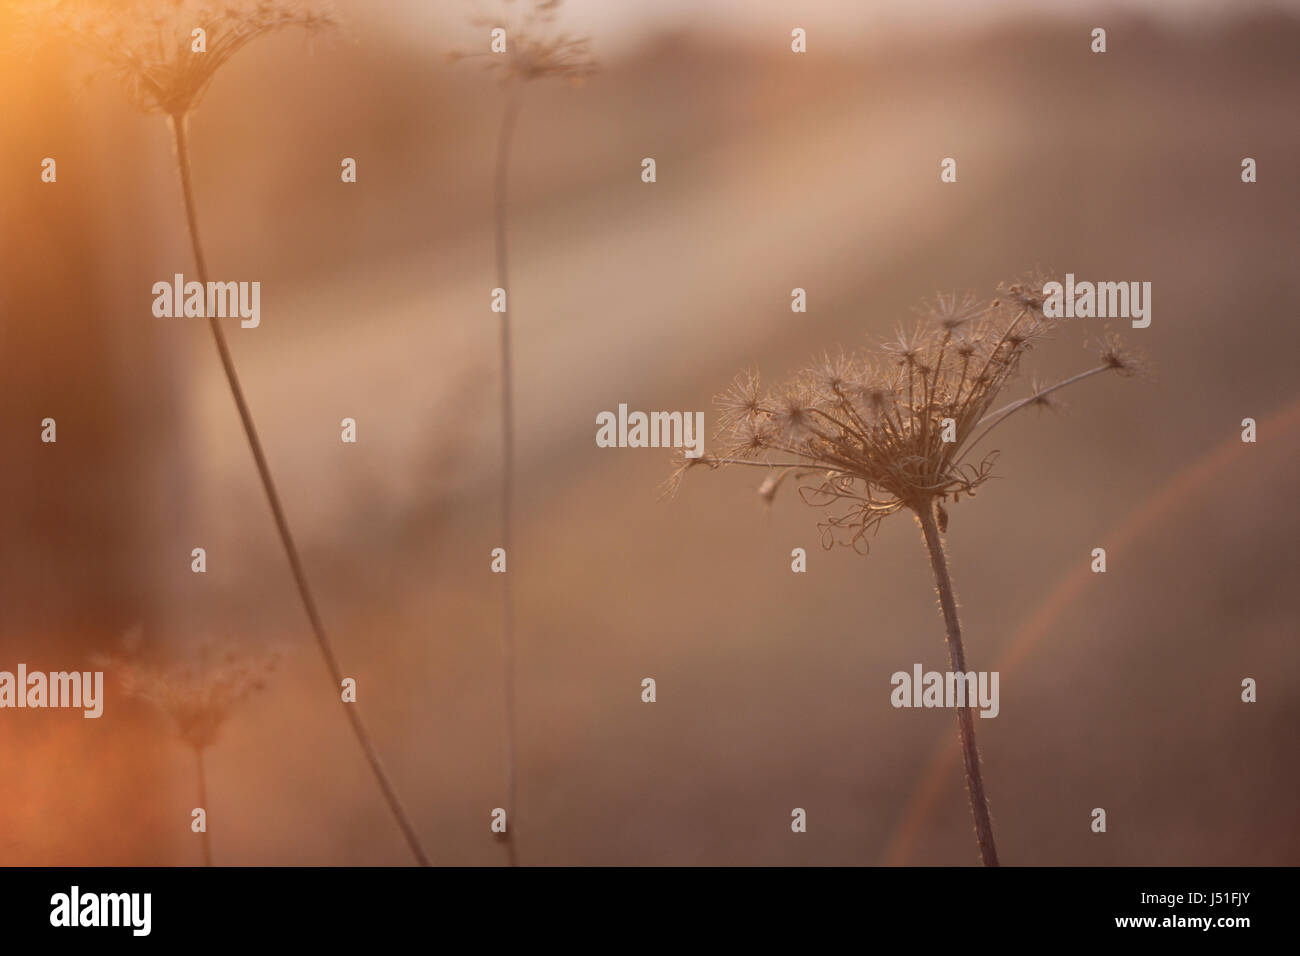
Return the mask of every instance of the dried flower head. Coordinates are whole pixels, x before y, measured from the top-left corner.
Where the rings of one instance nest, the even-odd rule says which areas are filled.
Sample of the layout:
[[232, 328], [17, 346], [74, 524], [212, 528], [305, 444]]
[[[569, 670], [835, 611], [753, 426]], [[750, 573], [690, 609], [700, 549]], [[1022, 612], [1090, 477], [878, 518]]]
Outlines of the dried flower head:
[[[477, 13], [471, 19], [471, 24], [477, 28], [488, 30], [500, 28], [505, 31], [505, 52], [456, 52], [450, 55], [455, 60], [487, 56], [487, 69], [499, 71], [503, 79], [524, 81], [546, 78], [560, 78], [576, 85], [581, 83], [598, 68], [598, 63], [589, 50], [589, 39], [556, 32], [554, 28], [562, 0], [518, 0], [500, 0], [496, 15]], [[520, 7], [528, 8], [521, 15]]]
[[1051, 276], [1041, 270], [1037, 270], [1020, 280], [1000, 284], [999, 288], [1004, 294], [1016, 306], [1030, 309], [1041, 312], [1045, 299], [1043, 291], [1045, 284], [1051, 280]]
[[[94, 54], [120, 79], [132, 103], [146, 112], [160, 112], [179, 118], [197, 107], [219, 68], [252, 39], [282, 27], [299, 26], [311, 33], [336, 23], [332, 15], [322, 7], [283, 0], [117, 0], [47, 0], [29, 5], [27, 15], [31, 27], [43, 35], [67, 38]], [[195, 31], [203, 30], [203, 51], [195, 51]]]
[[191, 747], [200, 751], [213, 743], [220, 728], [236, 705], [265, 686], [265, 681], [278, 664], [280, 655], [275, 651], [254, 656], [230, 650], [217, 654], [206, 644], [199, 647], [194, 661], [158, 665], [127, 657], [102, 656], [97, 662], [117, 678], [126, 694], [150, 703], [171, 720], [179, 737]]
[[924, 317], [950, 331], [954, 331], [981, 314], [983, 309], [974, 294], [968, 293], [960, 298], [954, 293], [937, 293], [933, 301], [924, 306], [921, 311]]
[[1142, 374], [1147, 371], [1146, 361], [1139, 351], [1127, 345], [1119, 335], [1106, 329], [1093, 344], [1100, 360], [1106, 367], [1125, 377]]
[[[914, 328], [903, 329], [874, 351], [823, 358], [774, 391], [762, 392], [756, 374], [747, 372], [717, 401], [722, 410], [717, 437], [722, 454], [706, 461], [713, 467], [744, 464], [772, 470], [759, 492], [769, 500], [786, 476], [816, 481], [802, 484], [798, 492], [807, 504], [839, 510], [822, 521], [823, 544], [843, 543], [865, 552], [868, 538], [886, 517], [901, 510], [935, 509], [947, 526], [946, 500], [970, 494], [991, 477], [996, 450], [975, 461], [967, 460], [975, 445], [997, 424], [1022, 406], [1047, 404], [1049, 395], [1066, 385], [1105, 371], [1128, 372], [1135, 362], [1112, 336], [1104, 339], [1099, 366], [1050, 387], [1034, 387], [1031, 396], [995, 410], [993, 405], [1033, 345], [1051, 330], [1053, 323], [1042, 314], [1042, 296], [1033, 294], [1032, 279], [1006, 287], [1003, 297], [981, 305], [971, 297], [939, 296]], [[669, 487], [675, 487], [685, 469], [704, 460], [682, 459]]]

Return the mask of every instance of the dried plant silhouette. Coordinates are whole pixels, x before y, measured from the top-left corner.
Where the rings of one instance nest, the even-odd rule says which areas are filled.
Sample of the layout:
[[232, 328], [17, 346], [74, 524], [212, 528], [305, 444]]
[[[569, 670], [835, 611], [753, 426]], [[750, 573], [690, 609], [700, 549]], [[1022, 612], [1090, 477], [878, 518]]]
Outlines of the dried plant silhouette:
[[[172, 133], [188, 229], [199, 279], [206, 288], [209, 277], [201, 242], [192, 180], [188, 122], [220, 67], [251, 40], [282, 27], [301, 27], [310, 34], [335, 24], [331, 14], [321, 9], [280, 0], [228, 1], [218, 5], [186, 0], [128, 0], [112, 4], [90, 0], [55, 0], [28, 11], [34, 27], [46, 35], [66, 38], [96, 55], [120, 81], [136, 108], [166, 116]], [[300, 597], [336, 693], [340, 693], [343, 677], [321, 619], [222, 329], [216, 317], [210, 317], [209, 326]], [[379, 759], [378, 752], [353, 703], [343, 705], [345, 713], [391, 811], [417, 863], [427, 865], [429, 861]], [[197, 51], [194, 30], [203, 30], [205, 51]]]
[[[1055, 384], [1034, 388], [1029, 396], [994, 409], [999, 394], [1018, 370], [1024, 356], [1056, 323], [1043, 315], [1042, 283], [1035, 278], [1005, 286], [1000, 297], [982, 305], [971, 296], [939, 295], [913, 330], [903, 330], [876, 351], [826, 356], [773, 392], [762, 391], [757, 374], [745, 372], [718, 400], [720, 454], [680, 460], [668, 489], [674, 491], [687, 469], [745, 465], [770, 471], [758, 492], [769, 502], [783, 483], [793, 477], [806, 504], [831, 510], [820, 524], [824, 547], [845, 544], [865, 554], [869, 539], [886, 517], [906, 509], [918, 521], [934, 577], [953, 672], [967, 672], [965, 651], [943, 537], [949, 524], [945, 502], [958, 502], [992, 477], [997, 450], [973, 460], [974, 450], [994, 428], [1023, 407], [1048, 404], [1054, 392], [1102, 373], [1134, 374], [1140, 361], [1107, 332], [1097, 346], [1099, 364]], [[999, 865], [975, 736], [971, 706], [957, 707], [959, 735], [979, 851], [984, 865]]]
[[[586, 40], [552, 32], [562, 0], [533, 0], [531, 5], [504, 0], [499, 17], [477, 14], [470, 19], [473, 26], [483, 30], [491, 45], [487, 52], [452, 53], [452, 60], [485, 57], [488, 69], [498, 72], [505, 87], [505, 105], [498, 134], [494, 178], [494, 238], [498, 288], [502, 289], [505, 305], [500, 313], [501, 401], [503, 460], [500, 500], [502, 520], [502, 546], [508, 562], [511, 558], [513, 537], [514, 437], [514, 411], [510, 309], [514, 307], [509, 288], [507, 235], [509, 162], [523, 85], [536, 79], [559, 78], [577, 84], [585, 80], [596, 68]], [[501, 574], [503, 683], [506, 719], [507, 780], [506, 785], [506, 831], [498, 835], [505, 845], [510, 866], [518, 866], [517, 827], [517, 703], [513, 593], [508, 571]], [[517, 24], [511, 15], [519, 5], [529, 7]], [[504, 35], [492, 36], [494, 30], [504, 31]]]
[[207, 644], [199, 646], [195, 663], [150, 664], [130, 656], [100, 655], [95, 663], [115, 676], [126, 694], [149, 703], [170, 720], [174, 733], [194, 752], [197, 781], [198, 807], [204, 810], [204, 829], [200, 830], [202, 859], [205, 866], [214, 865], [208, 826], [211, 820], [204, 760], [205, 752], [215, 741], [222, 725], [236, 706], [255, 692], [264, 689], [266, 679], [276, 668], [280, 654], [273, 652], [250, 658], [228, 649], [218, 658]]

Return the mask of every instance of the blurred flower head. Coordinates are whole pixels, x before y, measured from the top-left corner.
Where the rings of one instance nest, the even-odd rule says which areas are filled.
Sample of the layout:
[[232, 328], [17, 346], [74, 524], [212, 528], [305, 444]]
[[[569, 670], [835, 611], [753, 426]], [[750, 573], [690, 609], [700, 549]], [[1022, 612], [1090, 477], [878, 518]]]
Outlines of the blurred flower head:
[[[29, 30], [42, 37], [66, 38], [93, 54], [120, 80], [131, 102], [142, 110], [182, 116], [196, 108], [218, 70], [252, 39], [282, 27], [297, 26], [312, 32], [335, 24], [333, 16], [321, 6], [281, 0], [44, 0], [28, 3], [25, 12]], [[203, 30], [203, 51], [195, 51], [195, 30]]]
[[524, 81], [556, 77], [578, 85], [596, 71], [598, 64], [590, 52], [588, 38], [556, 32], [555, 23], [562, 0], [499, 0], [490, 13], [477, 10], [471, 18], [471, 25], [486, 32], [499, 28], [505, 31], [505, 52], [485, 50], [452, 53], [452, 59], [487, 57], [486, 67], [500, 73], [503, 79]]
[[199, 647], [193, 660], [149, 663], [131, 656], [101, 656], [97, 663], [118, 680], [126, 695], [148, 702], [170, 719], [179, 737], [193, 749], [202, 750], [214, 742], [220, 728], [237, 705], [262, 688], [278, 664], [280, 656], [276, 651], [256, 655], [230, 650], [219, 653], [206, 644]]

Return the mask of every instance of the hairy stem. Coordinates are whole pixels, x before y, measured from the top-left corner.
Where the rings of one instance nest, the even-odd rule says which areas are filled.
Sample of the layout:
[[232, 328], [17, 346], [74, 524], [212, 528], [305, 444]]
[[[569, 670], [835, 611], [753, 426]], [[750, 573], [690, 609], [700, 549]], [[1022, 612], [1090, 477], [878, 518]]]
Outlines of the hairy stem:
[[[949, 653], [950, 670], [955, 673], [965, 673], [966, 665], [954, 590], [949, 574], [945, 552], [931, 502], [927, 502], [916, 511], [929, 554], [946, 628]], [[998, 860], [974, 733], [972, 709], [967, 705], [957, 708], [960, 742], [964, 761], [967, 787], [975, 825], [976, 836], [984, 866], [998, 866]]]
[[[340, 694], [343, 676], [324, 629], [285, 515], [223, 332], [216, 317], [209, 317], [209, 323], [232, 396], [236, 405], [297, 589], [322, 656], [333, 682], [335, 694]], [[416, 861], [426, 867], [429, 861], [382, 765], [377, 750], [359, 716], [356, 703], [344, 703], [344, 711], [394, 817]], [[200, 280], [206, 288], [208, 280], [207, 268], [200, 242], [191, 175], [188, 140], [185, 115], [169, 116], [172, 131], [194, 258]]]
[[200, 833], [203, 862], [204, 867], [213, 867], [213, 862], [210, 837], [207, 828], [208, 824], [209, 810], [207, 803], [207, 792], [205, 770], [202, 749], [195, 747], [197, 769], [198, 791], [198, 805], [203, 811], [204, 828]]
[[[500, 496], [502, 543], [507, 562], [512, 560], [512, 507], [514, 472], [514, 427], [510, 311], [513, 305], [509, 293], [507, 247], [507, 195], [509, 156], [519, 108], [519, 89], [512, 81], [498, 136], [495, 175], [495, 243], [498, 284], [505, 296], [505, 309], [500, 313], [501, 403], [503, 462]], [[519, 865], [515, 834], [517, 823], [517, 736], [515, 646], [513, 594], [508, 570], [501, 574], [503, 688], [506, 731], [506, 831], [504, 838], [510, 867]]]

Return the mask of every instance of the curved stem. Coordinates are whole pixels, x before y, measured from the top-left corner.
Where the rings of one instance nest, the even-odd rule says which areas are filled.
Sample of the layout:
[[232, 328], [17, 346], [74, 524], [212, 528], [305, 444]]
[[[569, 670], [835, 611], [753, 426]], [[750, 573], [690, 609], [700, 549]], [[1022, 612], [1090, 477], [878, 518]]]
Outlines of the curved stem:
[[[285, 515], [223, 332], [215, 317], [209, 317], [210, 327], [230, 389], [234, 400], [300, 597], [319, 648], [333, 682], [336, 694], [340, 693], [343, 676], [325, 632]], [[344, 703], [344, 711], [391, 811], [416, 861], [423, 866], [430, 864], [412, 825], [405, 813], [381, 763], [378, 753], [357, 711], [356, 703]], [[205, 288], [208, 281], [206, 264], [200, 242], [191, 176], [185, 115], [169, 117], [174, 140], [190, 236], [198, 275]]]
[[205, 772], [202, 749], [195, 747], [197, 769], [198, 791], [198, 806], [204, 810], [204, 829], [200, 832], [203, 863], [204, 867], [213, 867], [213, 862], [210, 835], [207, 829], [210, 815], [207, 803], [207, 792]]
[[976, 423], [976, 427], [985, 426], [965, 447], [957, 462], [963, 460], [968, 452], [993, 429], [1004, 420], [1019, 409], [1035, 403], [1052, 393], [1078, 382], [1111, 369], [1110, 365], [1101, 365], [1080, 373], [1040, 390], [1025, 398], [1017, 400], [984, 416]]
[[[498, 285], [504, 292], [505, 308], [500, 314], [501, 402], [503, 461], [500, 501], [502, 528], [502, 545], [508, 563], [512, 558], [512, 509], [514, 466], [514, 427], [510, 312], [513, 305], [509, 292], [507, 248], [507, 195], [509, 154], [519, 108], [519, 89], [512, 81], [503, 115], [498, 139], [495, 172], [495, 242]], [[501, 574], [502, 598], [502, 643], [503, 685], [506, 731], [506, 830], [504, 837], [509, 865], [518, 866], [517, 842], [515, 837], [517, 802], [517, 753], [516, 680], [513, 594], [508, 569]]]
[[[931, 502], [927, 502], [916, 511], [929, 554], [947, 632], [950, 668], [953, 673], [965, 673], [966, 665], [954, 591], [949, 574], [945, 552]], [[975, 825], [976, 836], [984, 866], [999, 866], [974, 733], [972, 709], [967, 705], [957, 708], [960, 742], [965, 768], [967, 787]]]

